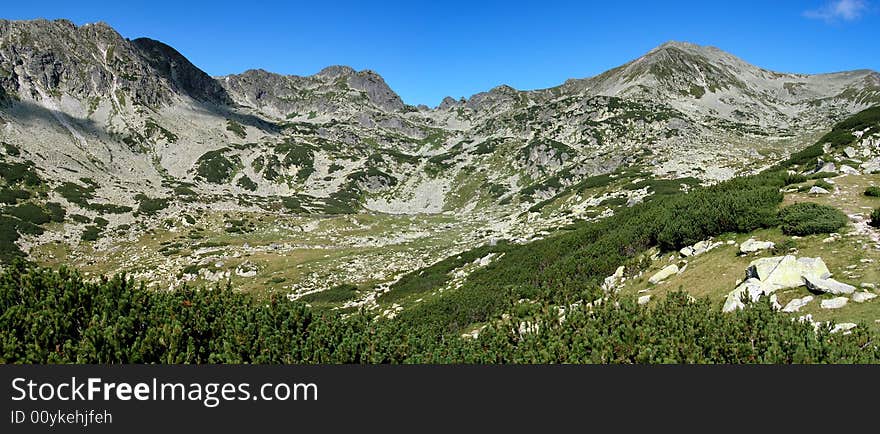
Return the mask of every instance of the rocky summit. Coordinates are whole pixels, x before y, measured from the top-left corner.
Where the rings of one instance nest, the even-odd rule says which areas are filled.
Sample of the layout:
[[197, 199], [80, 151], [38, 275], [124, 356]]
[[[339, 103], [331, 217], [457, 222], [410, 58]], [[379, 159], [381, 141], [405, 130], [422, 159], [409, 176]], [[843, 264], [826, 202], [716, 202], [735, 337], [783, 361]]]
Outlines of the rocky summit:
[[[792, 156], [827, 133], [837, 123], [880, 102], [880, 73], [866, 70], [814, 75], [781, 73], [759, 68], [717, 48], [668, 41], [637, 59], [593, 77], [572, 79], [549, 89], [519, 90], [503, 85], [462, 99], [446, 98], [435, 108], [408, 105], [377, 72], [332, 65], [311, 76], [282, 75], [259, 69], [222, 77], [210, 77], [172, 47], [148, 38], [128, 40], [103, 22], [78, 26], [66, 20], [0, 21], [0, 162], [3, 166], [3, 260], [21, 256], [45, 264], [71, 263], [95, 275], [125, 270], [167, 289], [192, 281], [234, 280], [246, 287], [275, 287], [296, 299], [352, 284], [362, 285], [334, 307], [377, 306], [384, 293], [405, 274], [480, 246], [533, 241], [576, 222], [601, 220], [653, 198], [759, 172]], [[860, 176], [876, 165], [877, 131], [863, 128], [839, 162], [849, 176]], [[456, 266], [448, 287], [462, 284], [470, 273], [504, 256], [492, 253]], [[723, 250], [721, 243], [704, 242], [682, 248], [682, 255], [698, 262]], [[695, 271], [667, 263], [649, 280], [658, 287]], [[748, 239], [738, 253], [755, 255], [779, 245]], [[840, 193], [828, 183], [806, 186], [806, 192], [832, 200]], [[837, 294], [837, 281], [810, 280], [809, 285]], [[390, 302], [377, 311], [392, 317], [401, 307]], [[866, 217], [856, 225], [870, 235]]]

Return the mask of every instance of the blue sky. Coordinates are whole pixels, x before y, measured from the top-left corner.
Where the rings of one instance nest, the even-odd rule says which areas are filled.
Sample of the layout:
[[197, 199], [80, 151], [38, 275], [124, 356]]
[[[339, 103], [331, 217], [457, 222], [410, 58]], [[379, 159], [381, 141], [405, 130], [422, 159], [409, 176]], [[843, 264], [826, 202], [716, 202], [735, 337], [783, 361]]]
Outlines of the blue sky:
[[880, 0], [834, 0], [705, 2], [701, 1], [660, 2], [518, 1], [425, 1], [355, 2], [335, 1], [283, 2], [169, 1], [165, 0], [96, 2], [68, 1], [6, 2], [0, 16], [8, 19], [67, 18], [79, 24], [104, 20], [128, 38], [147, 36], [173, 46], [210, 75], [223, 75], [258, 68], [285, 74], [310, 75], [328, 65], [339, 64], [377, 71], [407, 103], [437, 105], [444, 96], [467, 96], [503, 84], [524, 89], [551, 87], [569, 78], [588, 77], [624, 63], [671, 39], [717, 46], [759, 66], [778, 71], [814, 73], [866, 68], [880, 71]]

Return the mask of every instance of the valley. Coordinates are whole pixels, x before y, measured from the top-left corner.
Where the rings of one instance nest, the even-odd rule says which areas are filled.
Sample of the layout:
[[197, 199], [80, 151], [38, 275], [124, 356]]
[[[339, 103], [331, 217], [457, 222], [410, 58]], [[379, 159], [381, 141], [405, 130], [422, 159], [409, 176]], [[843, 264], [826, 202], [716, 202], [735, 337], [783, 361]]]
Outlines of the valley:
[[[518, 90], [504, 84], [463, 99], [447, 97], [436, 107], [407, 105], [376, 72], [332, 65], [311, 76], [282, 75], [258, 69], [211, 78], [172, 47], [148, 38], [128, 40], [103, 22], [78, 26], [67, 20], [0, 21], [0, 269], [13, 269], [17, 260], [52, 269], [74, 268], [90, 283], [124, 272], [156, 297], [226, 290], [258, 300], [281, 300], [317, 313], [413, 327], [432, 338], [449, 335], [477, 341], [484, 329], [524, 339], [549, 317], [575, 311], [587, 318], [604, 303], [634, 302], [638, 309], [664, 309], [683, 292], [720, 312], [754, 261], [775, 257], [822, 258], [832, 278], [858, 289], [859, 299], [837, 309], [820, 307], [841, 294], [811, 290], [800, 280], [784, 288], [761, 286], [761, 299], [773, 296], [777, 311], [796, 298], [813, 297], [797, 312], [776, 312], [780, 317], [850, 324], [872, 334], [880, 331], [880, 301], [872, 300], [880, 284], [880, 234], [871, 215], [880, 200], [864, 192], [880, 185], [880, 73], [865, 70], [812, 75], [768, 71], [714, 47], [670, 41], [629, 62], [593, 77], [572, 79], [549, 89]], [[825, 226], [794, 236], [781, 215], [799, 202], [825, 205], [817, 219]], [[393, 360], [422, 361], [416, 348], [405, 356], [381, 354]], [[774, 246], [741, 253], [749, 239]]]

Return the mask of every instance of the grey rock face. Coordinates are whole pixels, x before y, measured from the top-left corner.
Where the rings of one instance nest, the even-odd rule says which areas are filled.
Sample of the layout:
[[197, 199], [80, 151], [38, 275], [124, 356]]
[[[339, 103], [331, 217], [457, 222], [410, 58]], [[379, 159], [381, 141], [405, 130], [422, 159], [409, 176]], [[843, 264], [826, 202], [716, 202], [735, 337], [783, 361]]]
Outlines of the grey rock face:
[[147, 38], [139, 38], [132, 41], [132, 45], [140, 49], [145, 60], [168, 82], [172, 84], [174, 90], [200, 101], [218, 104], [231, 104], [232, 100], [217, 81], [196, 67], [177, 51], [164, 43]]
[[25, 93], [38, 98], [40, 90], [53, 94], [64, 93], [83, 98], [110, 97], [114, 89], [126, 89], [133, 102], [149, 106], [157, 106], [169, 103], [172, 93], [171, 84], [151, 66], [139, 48], [120, 36], [115, 30], [102, 23], [86, 25], [79, 27], [66, 20], [55, 20], [13, 21], [1, 20], [0, 28], [0, 59], [5, 68], [11, 67], [5, 78], [0, 78], [0, 85], [9, 94]]

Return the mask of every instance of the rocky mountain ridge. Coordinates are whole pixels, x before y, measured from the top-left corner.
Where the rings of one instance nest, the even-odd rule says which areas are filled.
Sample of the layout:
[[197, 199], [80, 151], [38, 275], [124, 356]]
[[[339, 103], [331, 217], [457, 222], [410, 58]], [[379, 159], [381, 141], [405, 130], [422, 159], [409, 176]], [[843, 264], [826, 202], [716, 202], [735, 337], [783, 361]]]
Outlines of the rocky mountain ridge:
[[[173, 216], [194, 209], [327, 215], [373, 212], [399, 214], [495, 215], [493, 236], [504, 236], [514, 225], [524, 229], [523, 237], [576, 220], [598, 218], [618, 206], [635, 203], [662, 190], [648, 179], [676, 189], [755, 171], [806, 145], [841, 118], [880, 101], [880, 77], [876, 72], [860, 71], [812, 76], [778, 73], [758, 68], [718, 49], [683, 43], [667, 43], [633, 61], [592, 78], [574, 79], [550, 89], [522, 91], [503, 85], [458, 101], [448, 97], [436, 108], [408, 106], [376, 72], [333, 65], [310, 77], [288, 76], [257, 70], [213, 79], [171, 47], [147, 38], [128, 40], [104, 23], [77, 26], [67, 20], [0, 21], [0, 140], [20, 151], [3, 156], [9, 163], [29, 165], [44, 182], [44, 199], [62, 204], [69, 212], [121, 226], [136, 223], [143, 203], [162, 203], [158, 216]], [[72, 243], [85, 225], [66, 223], [63, 235]], [[104, 209], [129, 210], [107, 215]], [[609, 184], [627, 188], [604, 191]]]

